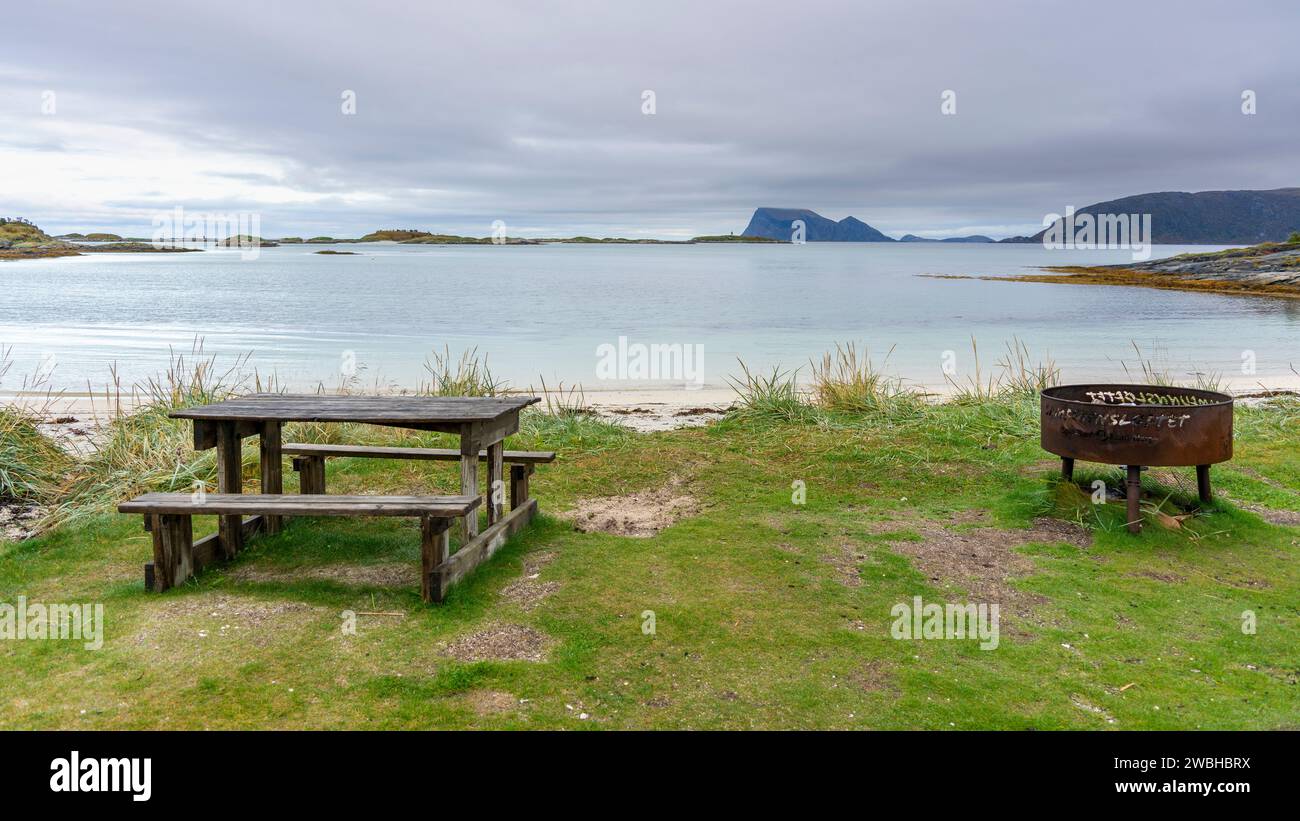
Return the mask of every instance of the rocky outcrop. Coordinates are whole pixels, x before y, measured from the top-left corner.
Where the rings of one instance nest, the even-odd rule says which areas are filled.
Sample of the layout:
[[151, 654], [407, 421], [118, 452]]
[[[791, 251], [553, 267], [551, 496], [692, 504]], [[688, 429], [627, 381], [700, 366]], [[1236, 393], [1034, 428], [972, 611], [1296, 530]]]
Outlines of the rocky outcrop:
[[1186, 254], [1143, 263], [1100, 267], [1104, 269], [1132, 271], [1169, 276], [1184, 279], [1248, 283], [1263, 285], [1283, 285], [1300, 286], [1300, 243], [1268, 243], [1250, 247], [1200, 254]]

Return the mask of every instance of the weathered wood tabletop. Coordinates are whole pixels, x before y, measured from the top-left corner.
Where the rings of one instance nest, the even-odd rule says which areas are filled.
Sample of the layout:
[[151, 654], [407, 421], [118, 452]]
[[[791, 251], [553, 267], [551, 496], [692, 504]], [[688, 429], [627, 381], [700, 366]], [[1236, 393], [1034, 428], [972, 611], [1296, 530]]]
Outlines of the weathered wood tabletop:
[[255, 420], [349, 422], [396, 426], [415, 425], [443, 425], [494, 422], [541, 400], [537, 397], [436, 397], [414, 396], [363, 396], [296, 394], [253, 394], [217, 403], [181, 409], [170, 413], [171, 417], [210, 421], [240, 421]]
[[[483, 397], [387, 396], [264, 393], [243, 396], [216, 403], [171, 411], [170, 417], [193, 420], [194, 426], [194, 448], [198, 450], [217, 448], [218, 493], [242, 493], [241, 442], [244, 437], [259, 436], [262, 494], [283, 493], [281, 428], [285, 422], [312, 422], [359, 423], [447, 433], [460, 436], [461, 495], [479, 495], [479, 449], [486, 449], [488, 526], [500, 523], [504, 513], [497, 487], [503, 484], [502, 440], [517, 431], [520, 411], [541, 400], [533, 396]], [[222, 515], [219, 524], [219, 539], [224, 556], [231, 559], [240, 550], [249, 525], [238, 515]], [[272, 534], [280, 530], [280, 516], [266, 515], [254, 527]], [[466, 541], [478, 535], [477, 515], [463, 517], [463, 530]]]

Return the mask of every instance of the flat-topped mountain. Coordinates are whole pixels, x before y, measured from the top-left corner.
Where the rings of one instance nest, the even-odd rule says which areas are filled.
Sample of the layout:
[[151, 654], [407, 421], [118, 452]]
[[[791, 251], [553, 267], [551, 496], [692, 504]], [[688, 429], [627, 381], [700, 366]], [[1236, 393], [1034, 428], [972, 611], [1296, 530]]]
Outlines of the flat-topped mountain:
[[802, 220], [805, 226], [804, 239], [809, 242], [894, 242], [895, 240], [856, 218], [851, 216], [837, 222], [824, 217], [809, 209], [797, 209], [760, 207], [756, 209], [748, 225], [741, 234], [748, 236], [761, 237], [790, 243], [794, 233], [793, 223], [797, 220]]
[[[1094, 204], [1077, 210], [1075, 214], [1128, 214], [1151, 215], [1151, 241], [1156, 244], [1212, 244], [1241, 245], [1285, 241], [1292, 231], [1300, 230], [1300, 187], [1269, 190], [1255, 190], [1145, 193]], [[1008, 238], [1002, 242], [1041, 242], [1046, 229], [1032, 236]]]

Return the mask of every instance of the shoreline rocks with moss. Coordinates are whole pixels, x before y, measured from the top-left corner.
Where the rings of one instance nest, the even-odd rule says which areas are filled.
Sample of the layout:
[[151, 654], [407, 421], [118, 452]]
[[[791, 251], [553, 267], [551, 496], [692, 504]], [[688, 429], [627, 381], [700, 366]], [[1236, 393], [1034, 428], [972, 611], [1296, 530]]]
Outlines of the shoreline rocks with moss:
[[35, 225], [26, 221], [4, 220], [0, 222], [0, 260], [17, 260], [76, 256], [88, 253], [157, 253], [199, 251], [195, 248], [156, 245], [148, 241], [131, 239], [123, 241], [117, 234], [99, 233], [86, 234], [72, 233], [53, 238]]
[[1108, 270], [1141, 272], [1204, 280], [1219, 280], [1268, 284], [1300, 285], [1300, 236], [1296, 242], [1263, 244], [1214, 252], [1184, 254], [1168, 258], [1130, 265], [1098, 266]]
[[1265, 243], [1253, 246], [1208, 252], [1195, 252], [1146, 262], [1098, 266], [1046, 266], [1038, 273], [1004, 276], [919, 275], [939, 279], [976, 279], [998, 281], [1085, 285], [1107, 285], [1300, 299], [1300, 234], [1295, 234], [1285, 243]]

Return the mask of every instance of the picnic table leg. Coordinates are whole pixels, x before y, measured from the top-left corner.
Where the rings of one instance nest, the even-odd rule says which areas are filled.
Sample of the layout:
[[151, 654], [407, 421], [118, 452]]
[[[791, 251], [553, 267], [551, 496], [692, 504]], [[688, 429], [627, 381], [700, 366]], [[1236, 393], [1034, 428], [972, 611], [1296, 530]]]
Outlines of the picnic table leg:
[[295, 456], [292, 461], [294, 470], [300, 474], [300, 494], [325, 494], [325, 457], [317, 455], [308, 456]]
[[[281, 451], [282, 437], [282, 423], [278, 421], [264, 421], [261, 426], [260, 447], [261, 492], [265, 494], [283, 494], [282, 459]], [[269, 536], [280, 532], [283, 517], [267, 515], [264, 519], [264, 530]]]
[[[460, 458], [461, 474], [461, 495], [474, 496], [479, 495], [478, 476], [478, 462], [479, 440], [474, 426], [464, 425], [461, 432], [461, 454]], [[478, 526], [477, 509], [462, 518], [462, 544], [477, 536], [479, 531]]]
[[501, 519], [504, 511], [504, 505], [505, 487], [503, 477], [503, 443], [499, 441], [486, 447], [487, 460], [487, 522], [490, 527]]
[[533, 472], [534, 468], [533, 464], [512, 464], [511, 469], [511, 481], [510, 486], [511, 510], [517, 509], [527, 502], [529, 495], [529, 477]]
[[[218, 482], [218, 493], [242, 493], [242, 483], [241, 440], [234, 422], [220, 422], [218, 428], [216, 453]], [[237, 515], [219, 517], [219, 537], [222, 552], [227, 559], [233, 559], [242, 548], [243, 538], [242, 517]]]
[[146, 578], [147, 586], [155, 592], [162, 592], [185, 581], [193, 575], [193, 557], [192, 518], [188, 515], [150, 515], [146, 516], [153, 539], [154, 557], [152, 579]]
[[440, 601], [444, 594], [440, 578], [435, 580], [434, 573], [447, 561], [449, 554], [449, 529], [451, 522], [447, 519], [426, 516], [421, 518], [422, 544], [421, 589], [422, 599], [426, 602]]

